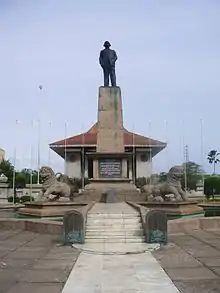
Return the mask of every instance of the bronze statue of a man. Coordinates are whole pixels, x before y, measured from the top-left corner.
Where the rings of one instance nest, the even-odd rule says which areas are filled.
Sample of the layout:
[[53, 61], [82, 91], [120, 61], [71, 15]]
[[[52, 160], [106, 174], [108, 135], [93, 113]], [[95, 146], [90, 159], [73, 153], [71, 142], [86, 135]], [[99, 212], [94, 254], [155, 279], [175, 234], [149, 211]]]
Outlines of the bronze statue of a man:
[[117, 61], [117, 56], [115, 51], [111, 49], [110, 48], [111, 45], [109, 41], [105, 41], [104, 45], [102, 45], [106, 48], [104, 49], [100, 52], [99, 62], [103, 70], [104, 76], [104, 86], [107, 87], [109, 86], [109, 76], [110, 78], [112, 87], [116, 87], [116, 82], [115, 65], [116, 59]]

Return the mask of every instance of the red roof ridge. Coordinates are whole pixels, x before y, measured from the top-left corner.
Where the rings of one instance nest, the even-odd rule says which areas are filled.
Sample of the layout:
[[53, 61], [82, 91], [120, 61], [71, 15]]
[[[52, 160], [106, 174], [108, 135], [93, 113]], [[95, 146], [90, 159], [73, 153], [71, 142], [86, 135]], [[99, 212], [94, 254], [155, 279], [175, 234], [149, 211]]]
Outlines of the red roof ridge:
[[98, 122], [94, 123], [93, 126], [86, 132], [81, 134], [93, 133], [97, 131], [97, 126]]
[[[86, 132], [84, 132], [77, 135], [73, 136], [54, 142], [50, 144], [50, 146], [57, 145], [86, 145], [96, 145], [97, 141], [97, 126], [98, 122], [97, 122]], [[166, 143], [145, 136], [129, 131], [125, 128], [123, 126], [124, 136], [124, 144], [127, 145], [134, 145], [132, 144], [139, 145], [155, 145], [160, 145], [165, 147]]]

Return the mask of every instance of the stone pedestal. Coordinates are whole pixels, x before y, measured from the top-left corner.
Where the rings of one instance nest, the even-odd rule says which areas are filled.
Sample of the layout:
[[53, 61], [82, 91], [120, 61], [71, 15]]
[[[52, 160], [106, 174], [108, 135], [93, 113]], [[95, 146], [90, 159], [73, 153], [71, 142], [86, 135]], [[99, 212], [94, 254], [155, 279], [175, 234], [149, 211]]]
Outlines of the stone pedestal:
[[97, 153], [124, 153], [124, 144], [123, 127], [122, 104], [121, 95], [121, 91], [119, 87], [99, 87], [98, 111], [98, 122], [97, 145]]
[[91, 190], [93, 192], [98, 190], [104, 192], [113, 188], [117, 190], [119, 186], [121, 190], [127, 190], [136, 192], [136, 187], [129, 181], [132, 181], [128, 178], [127, 165], [127, 161], [130, 155], [130, 154], [125, 153], [124, 142], [123, 121], [122, 104], [121, 91], [119, 87], [99, 87], [98, 108], [97, 140], [96, 153], [86, 154], [93, 157], [93, 178], [87, 187], [87, 191]]
[[97, 143], [96, 156], [94, 159], [94, 170], [93, 168], [94, 179], [102, 179], [125, 178], [127, 172], [126, 168], [127, 162], [125, 157], [124, 159], [124, 146], [123, 123], [122, 106], [121, 91], [119, 87], [99, 87], [98, 108], [98, 120], [97, 139]]
[[97, 141], [97, 147], [95, 156], [93, 162], [93, 173], [94, 179], [98, 179], [103, 178], [107, 179], [118, 178], [127, 178], [127, 158], [125, 157], [124, 150], [123, 120], [122, 109], [121, 91], [119, 87], [99, 87], [98, 110], [98, 118]]
[[200, 216], [203, 212], [202, 208], [197, 205], [199, 204], [195, 201], [186, 201], [184, 202], [138, 202], [138, 204], [143, 206], [149, 209], [161, 211], [167, 214], [169, 220], [170, 219], [176, 219], [184, 217], [189, 217], [198, 215]]
[[19, 217], [27, 217], [46, 218], [50, 218], [63, 217], [65, 213], [70, 211], [74, 209], [82, 209], [85, 205], [85, 203], [76, 203], [68, 201], [47, 202], [43, 202], [37, 201], [39, 202], [26, 202], [24, 203], [24, 207], [18, 209], [18, 213]]

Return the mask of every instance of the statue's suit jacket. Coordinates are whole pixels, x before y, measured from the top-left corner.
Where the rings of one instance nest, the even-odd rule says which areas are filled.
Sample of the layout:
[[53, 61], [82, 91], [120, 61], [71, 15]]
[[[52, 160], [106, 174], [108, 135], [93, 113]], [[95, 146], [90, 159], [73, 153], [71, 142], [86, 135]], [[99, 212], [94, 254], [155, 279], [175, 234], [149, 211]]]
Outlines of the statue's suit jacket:
[[100, 54], [99, 61], [101, 66], [102, 66], [103, 69], [108, 68], [115, 67], [115, 63], [117, 59], [117, 56], [115, 51], [108, 48], [105, 49], [100, 52]]

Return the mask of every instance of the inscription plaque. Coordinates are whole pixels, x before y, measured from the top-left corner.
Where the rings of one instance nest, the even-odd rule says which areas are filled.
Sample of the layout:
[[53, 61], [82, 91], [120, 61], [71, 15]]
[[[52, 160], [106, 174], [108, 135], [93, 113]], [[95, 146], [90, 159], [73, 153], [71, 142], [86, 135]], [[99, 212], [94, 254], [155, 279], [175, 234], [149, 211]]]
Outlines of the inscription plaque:
[[157, 210], [151, 210], [147, 212], [145, 219], [145, 232], [146, 242], [149, 243], [162, 243], [166, 244], [167, 242], [167, 217], [165, 213]]
[[99, 161], [99, 172], [100, 178], [120, 178], [121, 176], [122, 163], [120, 159], [103, 159]]

